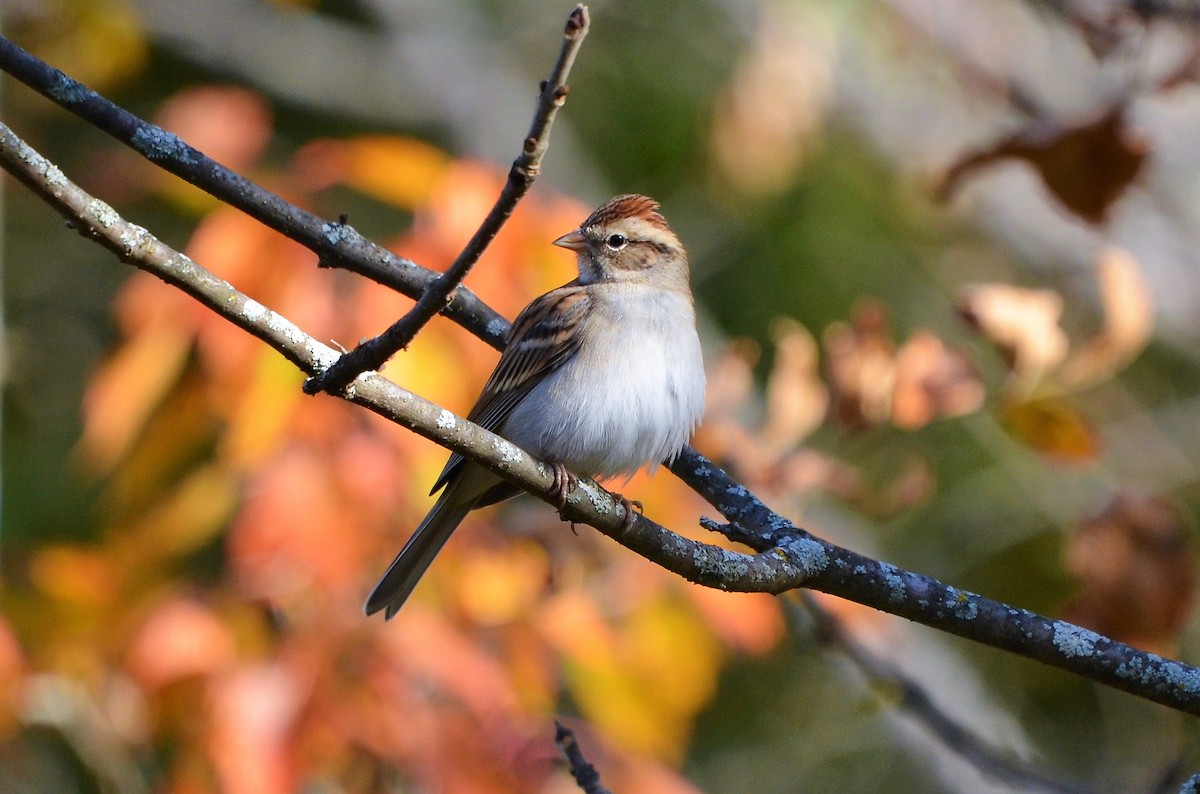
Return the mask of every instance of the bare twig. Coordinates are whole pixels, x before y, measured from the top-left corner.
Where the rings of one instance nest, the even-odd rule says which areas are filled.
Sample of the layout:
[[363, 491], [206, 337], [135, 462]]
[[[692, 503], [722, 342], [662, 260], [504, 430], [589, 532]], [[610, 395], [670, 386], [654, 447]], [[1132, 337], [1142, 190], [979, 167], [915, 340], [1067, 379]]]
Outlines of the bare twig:
[[929, 691], [894, 665], [872, 654], [849, 633], [839, 618], [821, 605], [810, 593], [802, 592], [800, 601], [790, 601], [792, 608], [799, 612], [801, 605], [813, 623], [818, 638], [844, 655], [868, 678], [875, 688], [898, 694], [896, 709], [912, 718], [950, 750], [966, 760], [983, 774], [995, 780], [1027, 792], [1053, 792], [1057, 794], [1083, 794], [1090, 789], [1078, 784], [1049, 777], [990, 744], [968, 727], [960, 723], [939, 707]]
[[[636, 513], [628, 528], [620, 501], [584, 477], [562, 511], [565, 520], [588, 524], [642, 556], [694, 583], [729, 591], [778, 593], [802, 587], [817, 589], [954, 634], [1015, 653], [1193, 715], [1200, 715], [1200, 669], [1132, 648], [1067, 622], [1053, 620], [945, 585], [932, 578], [880, 562], [816, 538], [775, 513], [720, 468], [688, 447], [670, 468], [733, 523], [727, 527], [708, 521], [706, 526], [727, 531], [759, 553], [744, 554], [685, 538]], [[325, 368], [338, 354], [281, 316], [244, 295], [185, 256], [173, 250], [67, 180], [63, 173], [0, 123], [0, 164], [70, 221], [75, 228], [131, 264], [152, 273], [200, 300], [205, 306], [264, 341], [309, 374]], [[557, 504], [552, 471], [513, 444], [409, 392], [375, 373], [364, 373], [342, 396], [477, 462], [548, 503]]]
[[451, 266], [427, 287], [414, 307], [380, 335], [364, 342], [352, 351], [344, 355], [329, 369], [309, 379], [303, 389], [310, 394], [341, 391], [361, 372], [379, 369], [392, 355], [408, 346], [422, 327], [448, 306], [456, 290], [510, 216], [521, 198], [525, 196], [540, 173], [541, 161], [549, 146], [549, 136], [557, 111], [564, 103], [568, 92], [567, 77], [589, 28], [590, 21], [586, 5], [578, 4], [567, 19], [561, 51], [548, 79], [542, 82], [532, 123], [520, 154], [511, 166], [505, 186], [485, 219]]
[[574, 733], [560, 722], [556, 721], [555, 726], [556, 730], [555, 741], [568, 763], [571, 774], [581, 789], [587, 794], [612, 794], [602, 785], [600, 775], [593, 765], [588, 762], [577, 742]]

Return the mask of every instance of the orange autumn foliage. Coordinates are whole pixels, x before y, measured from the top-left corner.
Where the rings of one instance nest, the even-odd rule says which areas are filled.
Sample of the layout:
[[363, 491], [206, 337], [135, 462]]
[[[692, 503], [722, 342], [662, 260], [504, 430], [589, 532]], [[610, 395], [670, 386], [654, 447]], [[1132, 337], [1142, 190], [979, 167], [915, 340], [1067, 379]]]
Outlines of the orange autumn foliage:
[[[13, 610], [12, 621], [27, 624], [38, 615], [65, 615], [50, 662], [85, 644], [93, 655], [72, 661], [101, 699], [114, 676], [133, 689], [129, 722], [142, 726], [131, 741], [175, 750], [165, 756], [172, 790], [287, 791], [326, 777], [353, 791], [371, 791], [387, 779], [437, 790], [508, 791], [562, 790], [551, 722], [564, 701], [574, 702], [614, 777], [631, 790], [692, 790], [672, 769], [684, 754], [693, 720], [711, 696], [724, 663], [734, 652], [763, 653], [773, 648], [784, 628], [773, 598], [701, 592], [581, 527], [576, 536], [546, 507], [528, 500], [470, 517], [401, 615], [388, 624], [361, 616], [362, 597], [431, 502], [426, 493], [447, 452], [341, 400], [301, 394], [302, 375], [262, 344], [146, 274], [128, 280], [115, 307], [120, 342], [90, 381], [78, 459], [101, 484], [105, 531], [92, 546], [44, 548], [31, 560], [38, 601]], [[503, 175], [491, 166], [453, 160], [427, 145], [399, 138], [374, 137], [312, 143], [287, 168], [265, 175], [293, 202], [316, 207], [331, 188], [362, 192], [411, 214], [411, 224], [389, 243], [397, 253], [438, 269], [451, 262], [498, 194]], [[354, 275], [317, 267], [315, 255], [233, 210], [219, 206], [201, 220], [185, 250], [194, 260], [316, 336], [347, 346], [388, 326], [413, 302]], [[532, 297], [574, 277], [571, 258], [548, 243], [588, 213], [583, 203], [539, 193], [522, 202], [466, 284], [510, 318]], [[495, 350], [439, 318], [385, 368], [385, 376], [462, 414], [468, 408], [497, 358]], [[638, 476], [626, 488], [663, 524], [688, 530], [704, 507], [670, 475]], [[182, 96], [173, 117], [181, 126], [196, 120]], [[150, 182], [173, 201], [191, 201], [174, 186]]]

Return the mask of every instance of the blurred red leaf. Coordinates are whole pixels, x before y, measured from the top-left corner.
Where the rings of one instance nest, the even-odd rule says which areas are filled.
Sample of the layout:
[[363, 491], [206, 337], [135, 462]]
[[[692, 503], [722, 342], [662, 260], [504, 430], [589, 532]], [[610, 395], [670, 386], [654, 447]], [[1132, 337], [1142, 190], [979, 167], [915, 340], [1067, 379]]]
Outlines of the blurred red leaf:
[[303, 704], [306, 693], [304, 684], [282, 665], [265, 663], [257, 666], [240, 668], [216, 681], [212, 689], [212, 706], [207, 741], [220, 784], [219, 790], [232, 794], [282, 794], [296, 790], [296, 768], [289, 746], [295, 720]]
[[155, 117], [156, 123], [178, 135], [192, 146], [234, 171], [243, 172], [256, 164], [272, 135], [273, 123], [271, 111], [266, 101], [257, 93], [241, 87], [225, 85], [202, 85], [184, 89], [166, 100]]
[[235, 644], [231, 630], [212, 610], [195, 600], [180, 598], [159, 603], [137, 632], [129, 648], [127, 663], [130, 672], [147, 690], [154, 690], [185, 677], [213, 675], [225, 669], [235, 659]]

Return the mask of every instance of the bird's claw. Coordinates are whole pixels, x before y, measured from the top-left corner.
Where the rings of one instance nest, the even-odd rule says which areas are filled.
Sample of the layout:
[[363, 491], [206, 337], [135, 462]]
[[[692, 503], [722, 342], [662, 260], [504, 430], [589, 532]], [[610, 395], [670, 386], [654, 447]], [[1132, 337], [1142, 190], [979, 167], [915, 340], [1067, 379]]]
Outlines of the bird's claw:
[[615, 494], [624, 510], [624, 517], [621, 528], [622, 532], [626, 531], [631, 528], [635, 520], [637, 514], [644, 514], [644, 507], [641, 501], [635, 500], [631, 500], [621, 494]]
[[561, 463], [556, 462], [552, 464], [554, 484], [551, 493], [555, 499], [560, 512], [565, 509], [569, 494], [578, 487], [578, 478], [573, 474]]

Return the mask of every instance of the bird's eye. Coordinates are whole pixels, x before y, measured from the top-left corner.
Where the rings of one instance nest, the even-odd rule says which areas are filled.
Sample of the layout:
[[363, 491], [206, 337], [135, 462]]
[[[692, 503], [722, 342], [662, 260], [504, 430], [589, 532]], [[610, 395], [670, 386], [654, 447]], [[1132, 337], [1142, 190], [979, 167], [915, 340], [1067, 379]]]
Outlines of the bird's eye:
[[626, 246], [628, 242], [627, 238], [623, 235], [619, 234], [612, 234], [607, 238], [605, 242], [608, 248], [614, 251], [620, 250]]

